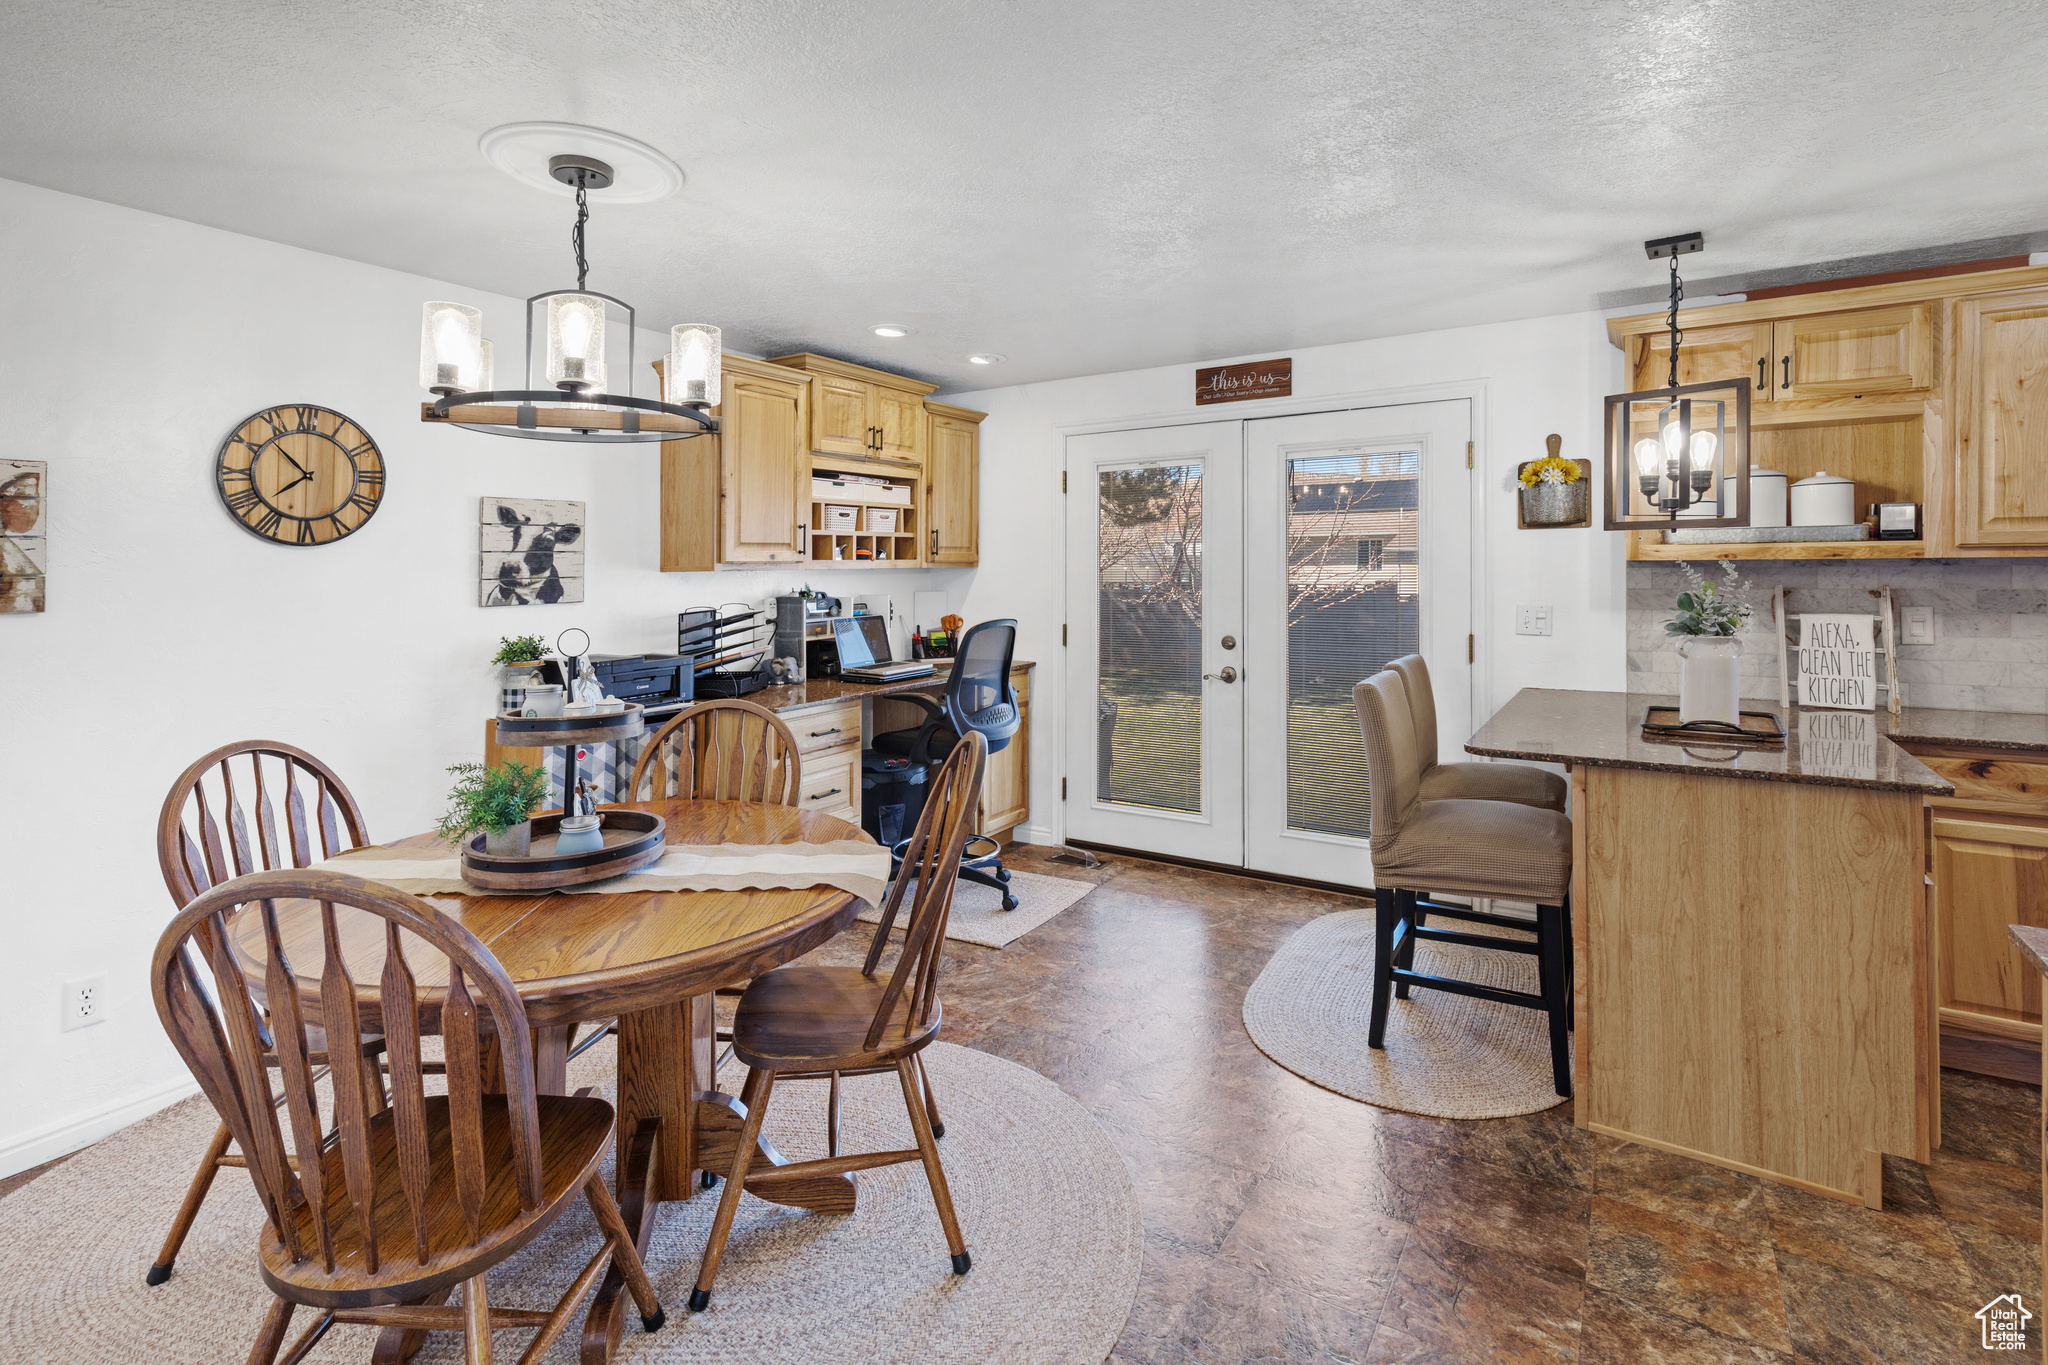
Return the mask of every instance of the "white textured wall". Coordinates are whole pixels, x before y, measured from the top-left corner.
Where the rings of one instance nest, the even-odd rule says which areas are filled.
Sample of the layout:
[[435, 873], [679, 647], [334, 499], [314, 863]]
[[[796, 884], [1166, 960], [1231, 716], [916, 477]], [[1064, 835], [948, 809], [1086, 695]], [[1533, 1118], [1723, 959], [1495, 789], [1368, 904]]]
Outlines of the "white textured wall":
[[[273, 738], [301, 745], [335, 765], [363, 803], [374, 838], [426, 830], [440, 810], [447, 764], [477, 758], [494, 684], [485, 663], [500, 635], [585, 627], [603, 652], [673, 649], [675, 612], [690, 605], [767, 596], [805, 580], [833, 592], [888, 591], [907, 611], [912, 590], [949, 590], [957, 610], [970, 571], [790, 571], [664, 575], [657, 571], [657, 451], [597, 450], [422, 426], [415, 383], [420, 302], [446, 296], [479, 305], [502, 355], [520, 347], [518, 303], [437, 282], [0, 180], [0, 368], [9, 386], [0, 457], [50, 461], [48, 612], [0, 618], [0, 926], [7, 964], [0, 996], [0, 1175], [29, 1166], [140, 1116], [189, 1082], [155, 1017], [146, 980], [148, 957], [171, 910], [154, 858], [154, 820], [171, 781], [193, 758], [232, 739]], [[388, 497], [368, 527], [332, 547], [293, 549], [261, 542], [228, 519], [213, 490], [212, 465], [222, 438], [249, 413], [292, 400], [326, 404], [358, 420], [381, 445], [390, 472]], [[589, 504], [588, 599], [584, 604], [483, 610], [476, 605], [477, 501], [485, 493], [581, 500]], [[111, 988], [107, 1022], [75, 1033], [58, 1032], [60, 982], [103, 970]]]
[[[1478, 715], [1488, 715], [1523, 686], [1623, 689], [1627, 613], [1622, 537], [1595, 530], [1518, 531], [1513, 473], [1520, 462], [1544, 455], [1546, 433], [1562, 434], [1564, 455], [1598, 460], [1603, 396], [1622, 380], [1620, 352], [1608, 344], [1601, 315], [1574, 314], [1292, 351], [1295, 397], [1400, 391], [1425, 386], [1468, 384], [1484, 392], [1474, 424], [1476, 474], [1484, 504], [1474, 620], [1478, 644]], [[947, 395], [947, 401], [990, 412], [982, 430], [982, 564], [966, 595], [969, 620], [1012, 615], [1020, 620], [1020, 655], [1042, 661], [1034, 692], [1033, 823], [1035, 837], [1051, 840], [1063, 834], [1057, 800], [1064, 744], [1059, 707], [1065, 668], [1059, 633], [1064, 611], [1060, 476], [1064, 463], [1063, 427], [1185, 413], [1193, 409], [1193, 364]], [[1550, 603], [1556, 610], [1552, 637], [1513, 635], [1516, 603]], [[1259, 415], [1258, 403], [1203, 408], [1205, 420]]]

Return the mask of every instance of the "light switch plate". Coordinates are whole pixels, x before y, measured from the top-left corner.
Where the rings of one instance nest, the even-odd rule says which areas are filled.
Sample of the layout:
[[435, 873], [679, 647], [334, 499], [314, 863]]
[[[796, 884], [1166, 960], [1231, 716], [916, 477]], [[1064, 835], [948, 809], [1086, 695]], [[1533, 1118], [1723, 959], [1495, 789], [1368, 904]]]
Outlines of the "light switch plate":
[[1926, 605], [1902, 608], [1900, 622], [1900, 642], [1905, 645], [1929, 645], [1935, 642], [1932, 608]]
[[1539, 636], [1549, 636], [1553, 634], [1551, 605], [1517, 605], [1517, 616], [1516, 633], [1520, 635]]

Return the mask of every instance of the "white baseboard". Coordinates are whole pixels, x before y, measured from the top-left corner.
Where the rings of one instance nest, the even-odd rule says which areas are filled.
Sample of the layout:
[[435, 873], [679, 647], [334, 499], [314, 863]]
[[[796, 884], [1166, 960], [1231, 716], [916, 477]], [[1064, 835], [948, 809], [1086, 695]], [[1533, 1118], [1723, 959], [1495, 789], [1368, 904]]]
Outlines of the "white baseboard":
[[188, 1074], [153, 1086], [98, 1108], [57, 1121], [0, 1142], [0, 1177], [16, 1174], [85, 1147], [199, 1091], [196, 1083]]
[[1019, 828], [1015, 835], [1019, 841], [1035, 845], [1055, 845], [1060, 843], [1050, 826], [1038, 825], [1027, 825]]

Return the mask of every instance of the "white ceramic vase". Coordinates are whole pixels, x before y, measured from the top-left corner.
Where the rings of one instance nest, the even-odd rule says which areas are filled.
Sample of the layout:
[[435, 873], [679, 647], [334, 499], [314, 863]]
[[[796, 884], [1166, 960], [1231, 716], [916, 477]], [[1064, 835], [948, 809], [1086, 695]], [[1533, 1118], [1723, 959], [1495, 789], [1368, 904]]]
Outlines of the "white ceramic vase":
[[1739, 706], [1741, 639], [1735, 636], [1690, 635], [1679, 638], [1676, 648], [1681, 660], [1679, 720], [1681, 724], [1697, 721], [1716, 721], [1739, 725]]

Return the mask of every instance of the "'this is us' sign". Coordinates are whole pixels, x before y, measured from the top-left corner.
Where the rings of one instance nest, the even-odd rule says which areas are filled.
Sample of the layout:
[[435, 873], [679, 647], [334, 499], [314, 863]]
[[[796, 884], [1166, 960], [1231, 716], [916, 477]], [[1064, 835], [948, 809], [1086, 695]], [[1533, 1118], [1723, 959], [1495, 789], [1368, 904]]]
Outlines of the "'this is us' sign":
[[1291, 357], [1243, 364], [1197, 369], [1196, 374], [1196, 405], [1291, 395]]
[[1875, 652], [1873, 646], [1873, 616], [1808, 614], [1801, 617], [1801, 640], [1796, 652], [1799, 687], [1799, 706], [1857, 710], [1875, 709]]

